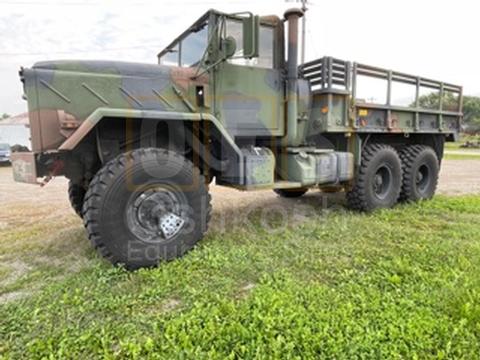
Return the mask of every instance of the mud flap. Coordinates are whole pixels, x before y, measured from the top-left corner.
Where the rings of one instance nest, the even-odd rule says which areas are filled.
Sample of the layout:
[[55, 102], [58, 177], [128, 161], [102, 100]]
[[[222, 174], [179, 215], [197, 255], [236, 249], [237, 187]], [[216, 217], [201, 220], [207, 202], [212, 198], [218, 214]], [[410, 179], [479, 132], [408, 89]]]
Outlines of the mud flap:
[[37, 173], [35, 157], [35, 153], [29, 152], [15, 152], [11, 154], [11, 160], [13, 172], [13, 177], [16, 182], [20, 182], [34, 184], [39, 184], [37, 180]]

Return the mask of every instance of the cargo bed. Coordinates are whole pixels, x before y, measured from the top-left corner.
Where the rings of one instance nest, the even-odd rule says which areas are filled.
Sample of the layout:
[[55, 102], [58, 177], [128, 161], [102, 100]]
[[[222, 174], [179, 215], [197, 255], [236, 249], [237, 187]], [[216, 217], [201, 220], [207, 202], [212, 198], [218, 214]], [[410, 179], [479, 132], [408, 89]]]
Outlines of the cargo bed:
[[[325, 57], [305, 63], [299, 67], [300, 76], [309, 81], [313, 95], [311, 116], [317, 119], [319, 129], [324, 132], [352, 132], [383, 133], [387, 132], [408, 133], [443, 133], [454, 137], [459, 133], [462, 116], [462, 87], [447, 83], [358, 63], [353, 63], [331, 57]], [[361, 96], [370, 92], [382, 95], [381, 96], [366, 98]]]

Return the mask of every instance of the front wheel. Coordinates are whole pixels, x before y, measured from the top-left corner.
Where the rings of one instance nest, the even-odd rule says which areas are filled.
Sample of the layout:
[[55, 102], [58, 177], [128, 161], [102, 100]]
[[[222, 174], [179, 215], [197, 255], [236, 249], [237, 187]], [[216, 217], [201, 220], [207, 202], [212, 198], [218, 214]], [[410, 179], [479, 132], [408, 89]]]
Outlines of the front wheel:
[[86, 189], [80, 184], [74, 183], [74, 182], [70, 180], [68, 186], [68, 194], [70, 203], [73, 209], [77, 215], [81, 218], [83, 218], [82, 210], [83, 206]]
[[89, 238], [100, 254], [114, 264], [123, 264], [129, 269], [154, 266], [163, 260], [169, 260], [182, 256], [198, 242], [206, 231], [211, 212], [210, 197], [205, 180], [191, 161], [176, 153], [161, 149], [148, 148], [136, 150], [119, 156], [108, 163], [95, 175], [86, 194], [83, 210], [84, 222]]
[[380, 208], [390, 208], [396, 203], [400, 193], [402, 181], [402, 170], [400, 158], [394, 148], [388, 145], [382, 144], [372, 144], [367, 146], [363, 149], [361, 163], [356, 176], [354, 186], [347, 194], [347, 202], [349, 207], [356, 210], [367, 211], [371, 211]]

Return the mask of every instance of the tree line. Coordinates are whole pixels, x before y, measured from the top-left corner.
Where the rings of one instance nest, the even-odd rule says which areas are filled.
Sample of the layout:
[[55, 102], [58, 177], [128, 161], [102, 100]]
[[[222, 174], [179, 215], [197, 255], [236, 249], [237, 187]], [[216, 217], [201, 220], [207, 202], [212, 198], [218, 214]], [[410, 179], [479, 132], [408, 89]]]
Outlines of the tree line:
[[[476, 133], [480, 132], [480, 97], [474, 96], [463, 96], [463, 112], [464, 116], [463, 121], [463, 131], [470, 133]], [[432, 109], [439, 109], [440, 103], [440, 97], [438, 92], [437, 92], [419, 97], [419, 104], [421, 108]], [[444, 95], [442, 105], [443, 110], [450, 111], [458, 111], [458, 96], [447, 91]]]

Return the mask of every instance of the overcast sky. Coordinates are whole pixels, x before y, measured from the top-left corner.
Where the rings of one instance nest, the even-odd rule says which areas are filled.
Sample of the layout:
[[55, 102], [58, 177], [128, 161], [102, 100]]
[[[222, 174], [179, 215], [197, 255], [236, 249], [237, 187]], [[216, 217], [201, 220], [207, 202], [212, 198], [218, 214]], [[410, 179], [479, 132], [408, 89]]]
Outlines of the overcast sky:
[[[261, 15], [274, 14], [282, 16], [284, 11], [295, 4], [281, 0], [233, 0], [225, 1], [203, 0], [134, 0], [130, 1], [112, 0], [95, 1], [67, 0], [0, 0], [0, 112], [14, 114], [26, 111], [26, 103], [20, 99], [22, 91], [17, 72], [20, 66], [28, 67], [37, 61], [51, 59], [109, 59], [155, 63], [157, 52], [210, 8], [230, 12], [248, 10]], [[462, 85], [466, 94], [480, 95], [480, 55], [478, 18], [480, 13], [480, 3], [474, 0], [312, 0], [307, 15], [307, 60], [326, 55], [383, 67]]]

